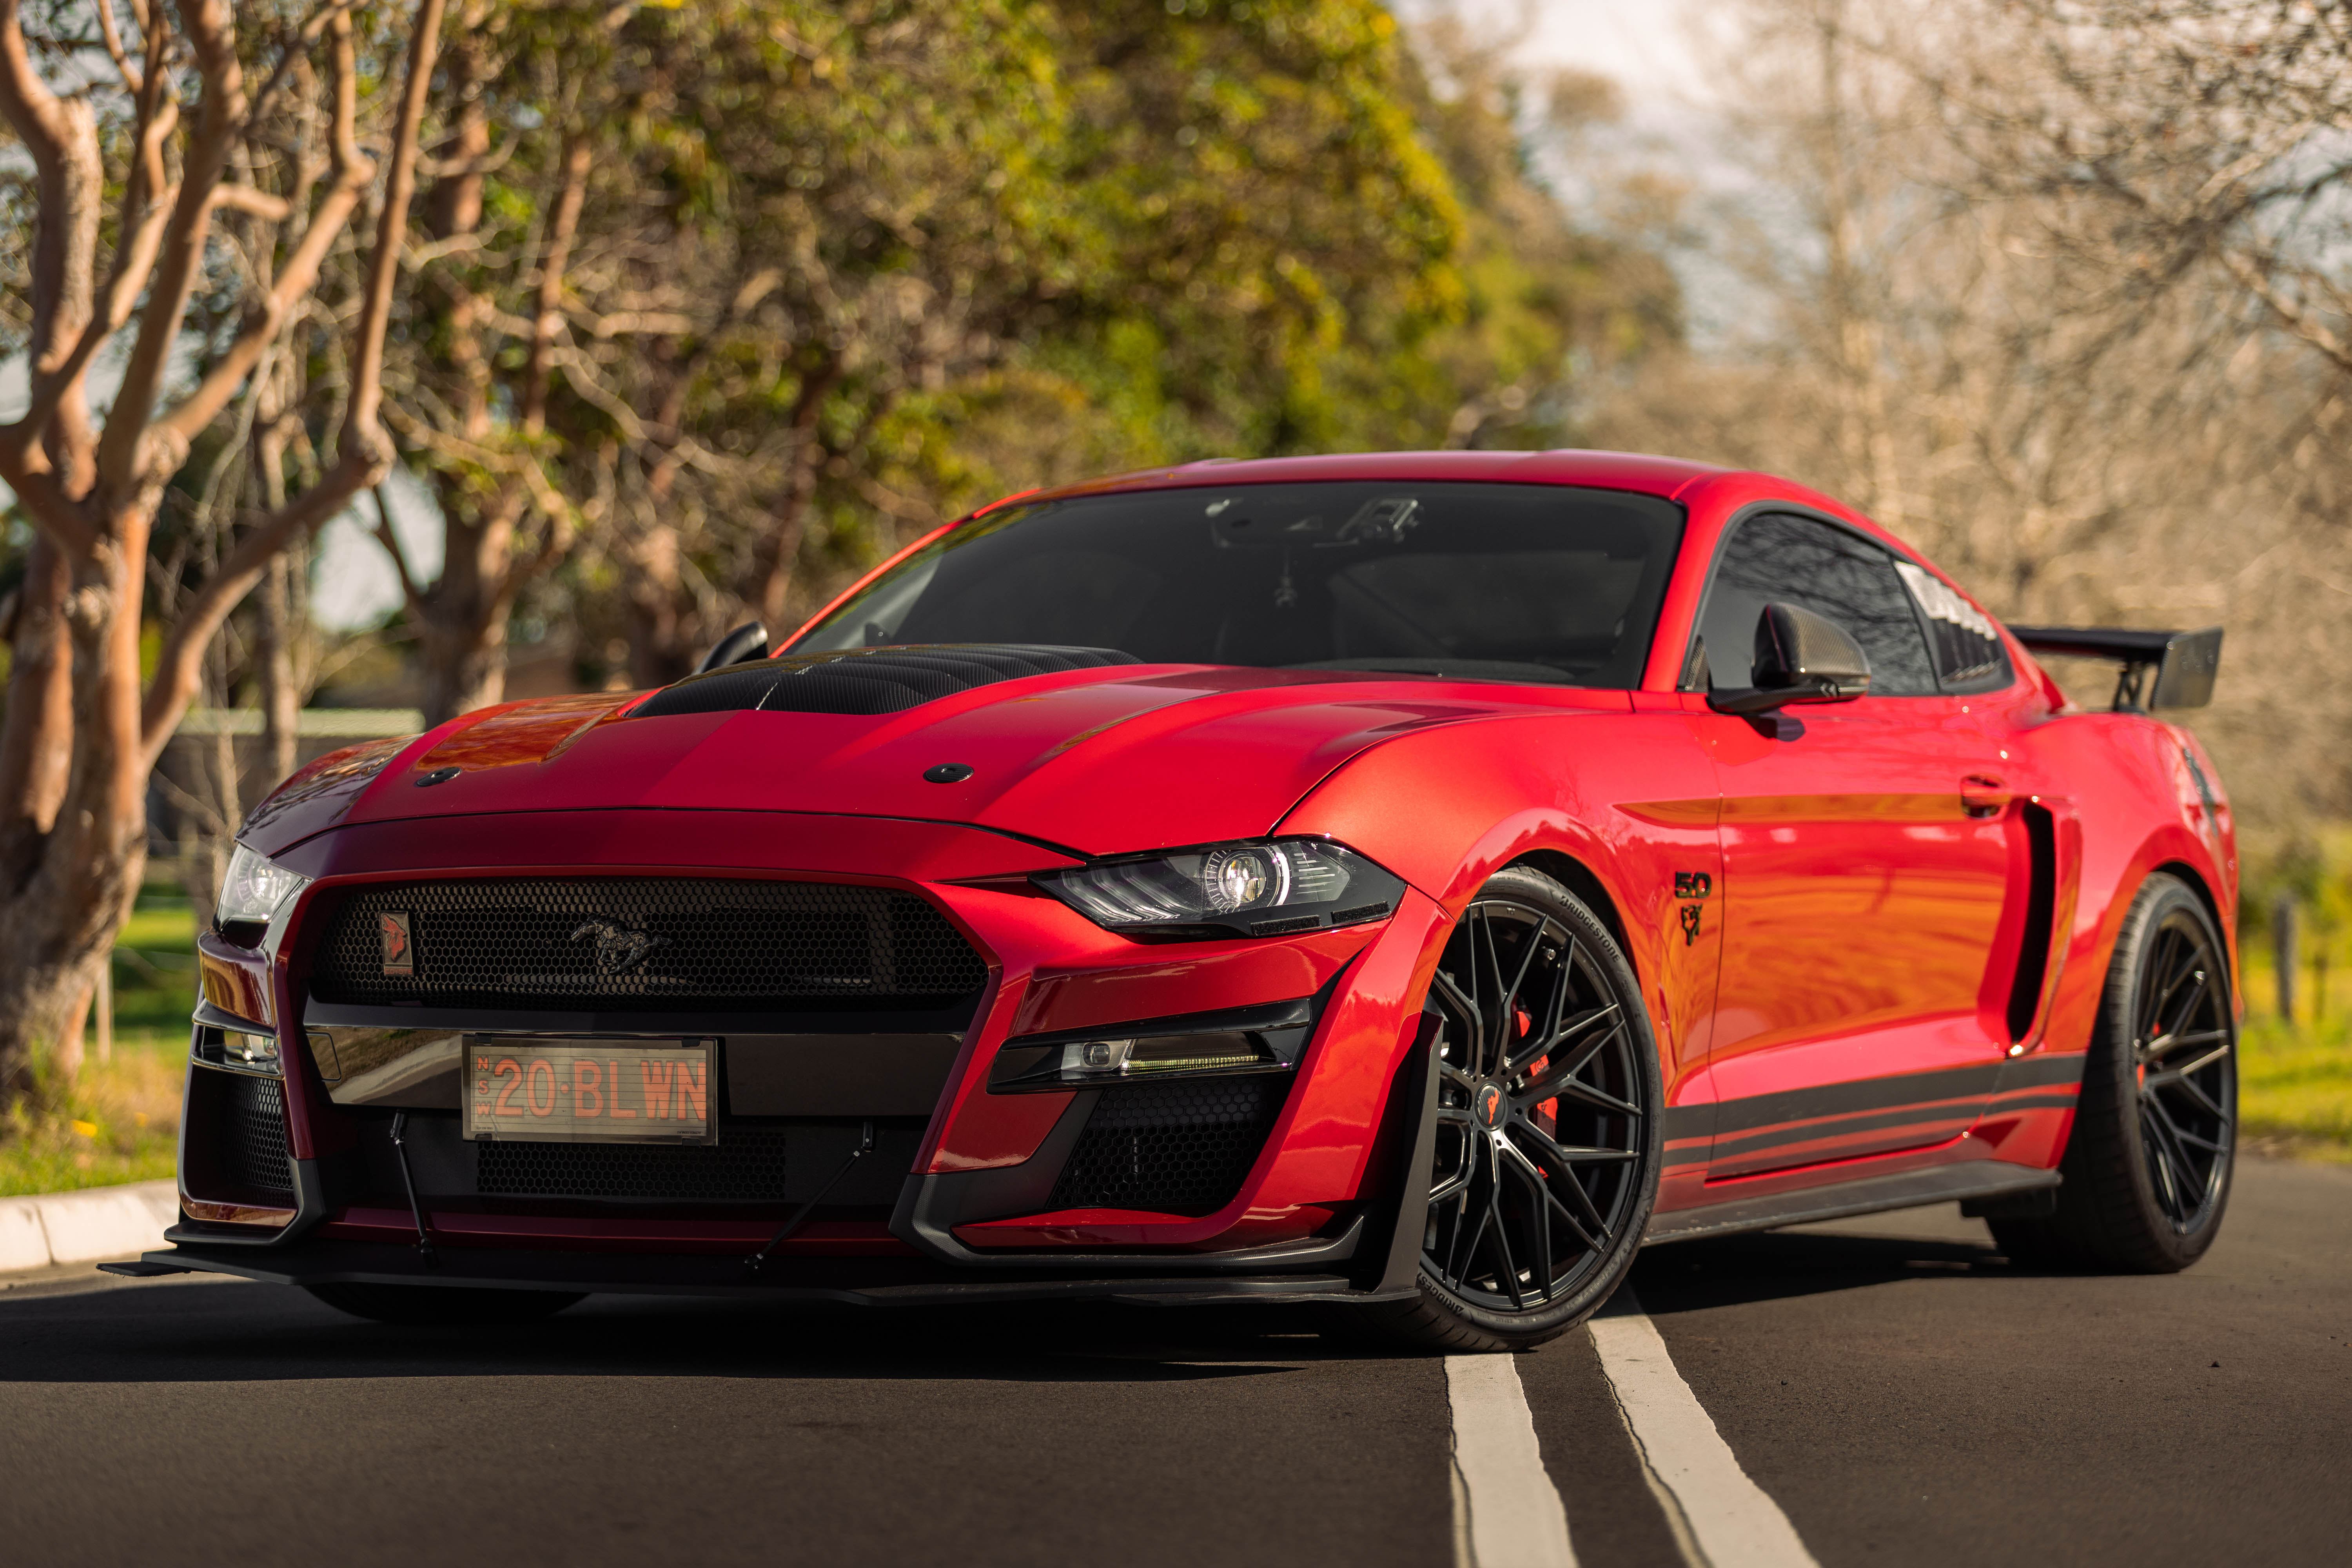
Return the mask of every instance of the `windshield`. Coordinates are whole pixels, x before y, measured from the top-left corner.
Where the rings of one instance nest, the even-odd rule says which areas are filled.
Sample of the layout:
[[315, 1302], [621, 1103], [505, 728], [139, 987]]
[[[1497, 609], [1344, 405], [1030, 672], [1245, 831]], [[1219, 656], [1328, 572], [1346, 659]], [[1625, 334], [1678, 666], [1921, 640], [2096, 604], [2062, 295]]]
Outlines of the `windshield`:
[[1636, 684], [1682, 530], [1681, 509], [1650, 496], [1536, 485], [1360, 481], [1129, 492], [1003, 509], [950, 533], [862, 591], [793, 645], [794, 654], [914, 644], [1008, 643], [1114, 649], [1139, 660], [1421, 674], [1626, 689]]

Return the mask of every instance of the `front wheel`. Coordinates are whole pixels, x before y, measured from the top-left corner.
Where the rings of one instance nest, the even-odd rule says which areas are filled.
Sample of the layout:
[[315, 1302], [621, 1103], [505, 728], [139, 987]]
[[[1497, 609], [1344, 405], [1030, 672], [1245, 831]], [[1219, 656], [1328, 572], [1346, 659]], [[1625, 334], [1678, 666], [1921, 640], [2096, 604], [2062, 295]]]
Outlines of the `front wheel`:
[[1430, 1005], [1438, 1016], [1436, 1134], [1416, 1299], [1353, 1309], [1360, 1324], [1391, 1342], [1455, 1352], [1529, 1349], [1573, 1328], [1606, 1300], [1633, 1258], [1654, 1201], [1661, 1152], [1661, 1079], [1653, 1035], [1633, 970], [1609, 930], [1565, 887], [1529, 868], [1513, 867], [1491, 879], [1464, 913], [1433, 977]]
[[2075, 1121], [2063, 1162], [2056, 1215], [2048, 1218], [1993, 1220], [1994, 1237], [2012, 1257], [2030, 1261], [2145, 1273], [2177, 1272], [2200, 1258], [2217, 1235], [2228, 1196], [2233, 1163], [2236, 1101], [2236, 1023], [2226, 951], [2203, 901], [2179, 879], [2158, 873], [2145, 883], [2126, 918], [2109, 969], [2097, 1029], [2085, 1061]]

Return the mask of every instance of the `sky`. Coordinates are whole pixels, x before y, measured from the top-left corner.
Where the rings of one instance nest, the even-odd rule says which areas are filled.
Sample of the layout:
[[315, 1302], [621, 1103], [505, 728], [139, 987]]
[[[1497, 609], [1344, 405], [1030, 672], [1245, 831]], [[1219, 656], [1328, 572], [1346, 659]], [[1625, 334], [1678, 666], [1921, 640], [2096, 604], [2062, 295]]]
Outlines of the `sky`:
[[[1647, 4], [1619, 0], [1537, 0], [1526, 54], [1533, 60], [1581, 67], [1612, 76], [1625, 88], [1637, 115], [1672, 113], [1663, 97], [1703, 99], [1690, 29], [1695, 19], [1690, 0], [1651, 0]], [[1517, 5], [1489, 3], [1463, 6], [1466, 15], [1492, 14], [1505, 19], [1517, 13]]]

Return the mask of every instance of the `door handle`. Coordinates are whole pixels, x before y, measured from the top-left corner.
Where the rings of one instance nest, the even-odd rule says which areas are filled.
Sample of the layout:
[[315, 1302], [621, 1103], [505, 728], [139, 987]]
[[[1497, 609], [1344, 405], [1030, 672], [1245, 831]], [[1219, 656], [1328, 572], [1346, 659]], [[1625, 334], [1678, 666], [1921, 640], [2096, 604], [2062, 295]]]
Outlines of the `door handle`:
[[1985, 819], [2000, 816], [2011, 798], [2001, 778], [1986, 774], [1970, 774], [1962, 779], [1961, 797], [1965, 814], [1971, 818]]

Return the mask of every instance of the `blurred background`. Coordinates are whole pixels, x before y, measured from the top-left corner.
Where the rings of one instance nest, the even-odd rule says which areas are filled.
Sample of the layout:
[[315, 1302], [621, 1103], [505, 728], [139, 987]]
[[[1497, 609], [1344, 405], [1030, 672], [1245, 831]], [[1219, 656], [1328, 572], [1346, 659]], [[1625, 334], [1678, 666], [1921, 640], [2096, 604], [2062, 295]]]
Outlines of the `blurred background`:
[[[1654, 0], [1638, 7], [1585, 0], [698, 0], [668, 5], [453, 0], [383, 380], [394, 474], [279, 560], [206, 653], [202, 693], [152, 780], [150, 881], [117, 948], [98, 1053], [69, 1116], [15, 1127], [0, 1192], [167, 1172], [194, 929], [242, 814], [299, 760], [505, 699], [667, 682], [730, 627], [757, 617], [780, 635], [905, 541], [1007, 491], [1169, 461], [1392, 447], [1615, 447], [1776, 470], [1842, 497], [1916, 543], [2007, 619], [2228, 630], [2214, 706], [2188, 716], [2223, 768], [2246, 847], [2250, 1132], [2302, 1148], [2352, 1149], [2352, 690], [2327, 674], [2351, 647], [2352, 18], [2278, 0]], [[288, 475], [311, 474], [346, 390], [330, 331], [199, 437], [163, 505], [148, 571], [159, 626]], [[24, 407], [29, 175], [0, 131], [0, 419]], [[31, 531], [0, 491], [0, 646]], [[87, 5], [44, 7], [53, 65], [89, 54]], [[240, 308], [232, 288], [194, 313], [190, 363]], [[2107, 670], [2060, 671], [2085, 703], [2105, 704]]]

